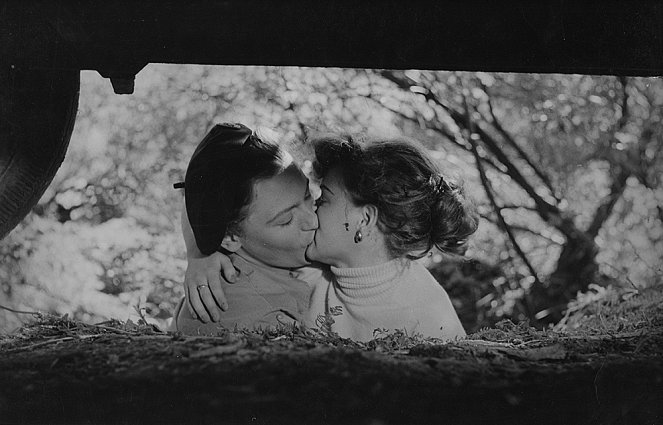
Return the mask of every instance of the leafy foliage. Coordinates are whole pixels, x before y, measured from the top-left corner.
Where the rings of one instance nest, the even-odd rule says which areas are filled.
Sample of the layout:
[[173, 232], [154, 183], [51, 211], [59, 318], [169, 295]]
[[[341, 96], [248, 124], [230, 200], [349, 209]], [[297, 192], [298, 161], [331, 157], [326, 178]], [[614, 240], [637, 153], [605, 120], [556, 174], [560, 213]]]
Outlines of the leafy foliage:
[[[110, 317], [138, 319], [136, 307], [163, 327], [181, 295], [185, 263], [179, 227], [182, 198], [171, 184], [183, 179], [188, 159], [197, 143], [214, 122], [232, 121], [275, 129], [307, 169], [312, 151], [305, 140], [318, 132], [332, 131], [378, 137], [408, 136], [421, 141], [448, 175], [461, 177], [484, 219], [468, 250], [469, 264], [432, 256], [430, 268], [449, 291], [468, 331], [473, 331], [506, 319], [534, 319], [532, 288], [554, 273], [569, 236], [557, 222], [541, 215], [533, 194], [559, 209], [569, 228], [585, 234], [597, 222], [595, 262], [604, 278], [583, 282], [583, 288], [609, 280], [615, 286], [644, 286], [661, 281], [663, 232], [661, 222], [663, 156], [661, 152], [663, 81], [652, 79], [587, 76], [462, 73], [418, 71], [395, 72], [347, 69], [150, 65], [138, 75], [134, 96], [113, 95], [110, 84], [95, 73], [83, 72], [78, 117], [65, 163], [31, 215], [1, 243], [0, 303], [20, 309], [72, 314], [75, 318], [95, 322]], [[484, 142], [491, 137], [531, 189], [529, 193]], [[2, 311], [2, 330], [10, 330], [21, 325], [21, 316]], [[500, 209], [495, 209], [488, 197], [477, 165], [477, 154]], [[505, 231], [505, 224], [513, 231], [513, 239]]]

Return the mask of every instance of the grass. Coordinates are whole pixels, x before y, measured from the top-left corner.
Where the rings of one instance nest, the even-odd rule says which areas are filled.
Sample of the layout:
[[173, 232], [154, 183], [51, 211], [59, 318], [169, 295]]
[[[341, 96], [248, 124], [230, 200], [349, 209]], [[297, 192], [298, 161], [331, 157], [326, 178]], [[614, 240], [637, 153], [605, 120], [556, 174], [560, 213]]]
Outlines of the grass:
[[285, 327], [253, 331], [221, 331], [217, 337], [198, 337], [164, 332], [143, 318], [137, 322], [113, 320], [89, 325], [65, 316], [37, 315], [34, 321], [13, 334], [0, 336], [0, 415], [7, 422], [91, 423], [188, 422], [269, 423], [482, 423], [489, 411], [492, 423], [655, 423], [663, 417], [663, 293], [656, 287], [635, 292], [616, 288], [595, 289], [580, 296], [560, 325], [540, 331], [527, 324], [504, 321], [451, 343], [401, 332], [378, 331], [370, 342], [356, 342], [328, 332]]
[[[34, 315], [35, 320], [14, 333], [0, 336], [0, 350], [16, 350], [72, 340], [87, 340], [115, 335], [120, 337], [167, 338], [182, 341], [215, 341], [219, 344], [241, 342], [267, 345], [287, 340], [292, 346], [320, 345], [378, 352], [386, 354], [401, 354], [418, 345], [441, 345], [444, 341], [417, 335], [409, 335], [402, 331], [375, 330], [375, 339], [368, 342], [360, 342], [342, 338], [331, 332], [317, 329], [305, 330], [290, 326], [264, 330], [237, 330], [220, 332], [218, 337], [192, 337], [164, 332], [143, 316], [138, 322], [113, 320], [95, 324], [88, 324], [62, 316], [30, 312], [21, 312]], [[517, 347], [535, 343], [556, 342], [566, 339], [630, 336], [659, 332], [663, 326], [663, 286], [639, 290], [609, 286], [601, 287], [593, 285], [587, 293], [581, 294], [569, 306], [567, 313], [559, 324], [548, 329], [538, 330], [529, 326], [528, 321], [515, 324], [508, 320], [497, 323], [494, 328], [485, 328], [469, 335], [465, 340], [454, 343], [463, 345], [475, 340], [507, 344]]]

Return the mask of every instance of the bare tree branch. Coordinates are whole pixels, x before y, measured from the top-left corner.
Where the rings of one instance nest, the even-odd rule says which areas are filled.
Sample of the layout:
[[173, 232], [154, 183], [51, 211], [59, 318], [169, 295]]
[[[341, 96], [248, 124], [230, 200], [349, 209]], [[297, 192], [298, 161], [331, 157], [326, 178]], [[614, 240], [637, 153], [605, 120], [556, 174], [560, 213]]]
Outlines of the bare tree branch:
[[612, 127], [612, 129], [609, 136], [605, 138], [607, 140], [599, 140], [600, 144], [603, 148], [586, 156], [585, 161], [594, 160], [607, 160], [612, 166], [615, 162], [614, 148], [615, 142], [619, 140], [615, 137], [617, 133], [621, 131], [626, 124], [628, 120], [629, 111], [628, 106], [628, 97], [627, 86], [628, 80], [623, 76], [618, 77], [622, 87], [622, 98], [620, 104], [621, 111], [619, 117]]
[[503, 204], [501, 208], [504, 209], [523, 209], [534, 212], [537, 212], [537, 209], [534, 207], [521, 205], [513, 204]]
[[548, 176], [543, 171], [516, 142], [512, 136], [504, 129], [494, 112], [494, 109], [492, 104], [491, 95], [487, 87], [481, 82], [482, 89], [487, 94], [487, 102], [492, 121], [491, 123], [493, 126], [503, 138], [523, 159], [542, 181], [552, 195], [559, 204], [560, 200], [556, 195], [556, 193]]
[[[539, 215], [545, 220], [549, 222], [565, 234], [573, 231], [576, 229], [568, 229], [561, 218], [559, 209], [542, 198], [522, 174], [517, 166], [513, 163], [499, 146], [497, 142], [480, 126], [476, 124], [474, 133], [479, 135], [484, 144], [497, 160], [505, 166], [509, 175], [535, 202]], [[445, 104], [439, 99], [429, 89], [421, 95], [444, 109], [456, 123], [459, 127], [464, 129], [469, 130], [467, 120], [464, 114]], [[396, 75], [394, 71], [382, 71], [381, 75], [398, 85], [401, 89], [408, 90], [411, 86], [407, 77], [400, 77]]]
[[467, 122], [466, 127], [469, 132], [468, 140], [472, 147], [472, 152], [475, 158], [475, 163], [480, 176], [481, 181], [487, 196], [497, 216], [500, 226], [507, 235], [516, 252], [528, 269], [531, 275], [535, 280], [535, 284], [541, 285], [537, 272], [529, 261], [524, 252], [518, 243], [512, 230], [502, 215], [502, 211], [498, 204], [494, 195], [492, 187], [487, 177], [480, 158], [473, 132], [474, 127], [467, 102], [465, 100], [466, 116]]
[[[458, 138], [446, 129], [434, 123], [427, 122], [427, 124], [432, 124], [426, 128], [434, 131], [446, 139], [455, 146], [467, 152], [471, 153], [471, 146], [463, 144], [457, 140]], [[416, 123], [420, 123], [417, 119], [409, 116], [401, 111], [386, 106], [369, 94], [370, 95], [361, 96], [378, 104], [382, 107], [403, 119], [409, 121]], [[488, 158], [482, 156], [481, 159], [484, 163], [488, 164], [494, 170], [502, 174], [507, 174], [505, 170], [501, 169], [495, 162]]]
[[[544, 239], [550, 243], [556, 245], [561, 245], [560, 241], [556, 241], [550, 237], [542, 234], [534, 230], [524, 226], [515, 224], [509, 224], [509, 227], [513, 230], [521, 232], [530, 234], [533, 236]], [[480, 214], [480, 217], [493, 224], [499, 227], [499, 224], [497, 220], [491, 216], [486, 214]]]
[[617, 128], [620, 130], [624, 127], [628, 120], [629, 115], [628, 102], [628, 96], [627, 87], [628, 81], [625, 76], [619, 76], [618, 78], [621, 84], [622, 88], [621, 116], [620, 117], [617, 124]]
[[[609, 193], [595, 212], [590, 225], [587, 230], [587, 234], [592, 238], [596, 237], [599, 231], [605, 222], [610, 216], [615, 205], [623, 193], [626, 187], [626, 181], [633, 173], [634, 167], [628, 164], [630, 156], [628, 155], [621, 156], [620, 162], [617, 163], [612, 154], [611, 169], [611, 174], [615, 176], [612, 181]], [[627, 104], [628, 98], [626, 77], [621, 76], [619, 79], [622, 85], [623, 96], [622, 97], [622, 113], [613, 131], [612, 140], [616, 140], [616, 133], [622, 130], [627, 123], [629, 110]]]

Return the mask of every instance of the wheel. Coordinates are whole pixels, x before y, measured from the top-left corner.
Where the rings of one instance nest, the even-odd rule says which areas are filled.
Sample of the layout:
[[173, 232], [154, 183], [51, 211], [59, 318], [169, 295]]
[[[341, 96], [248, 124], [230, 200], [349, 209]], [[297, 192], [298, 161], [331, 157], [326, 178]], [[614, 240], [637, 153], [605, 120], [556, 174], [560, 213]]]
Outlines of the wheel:
[[46, 69], [42, 70], [23, 70], [2, 68], [0, 72], [0, 239], [5, 237], [27, 214], [38, 201], [50, 183], [63, 160], [68, 146], [74, 125], [77, 110], [80, 84], [80, 71], [71, 69], [61, 70]]

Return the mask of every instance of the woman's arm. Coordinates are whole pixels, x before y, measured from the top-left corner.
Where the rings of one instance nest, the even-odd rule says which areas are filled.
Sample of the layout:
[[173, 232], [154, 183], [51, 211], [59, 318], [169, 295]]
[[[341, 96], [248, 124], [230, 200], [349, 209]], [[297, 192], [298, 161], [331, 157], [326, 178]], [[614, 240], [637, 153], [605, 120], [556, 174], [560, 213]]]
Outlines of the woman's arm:
[[192, 315], [205, 323], [212, 321], [217, 322], [220, 318], [221, 311], [228, 310], [227, 301], [221, 286], [220, 276], [221, 270], [228, 282], [234, 282], [236, 278], [236, 272], [229, 258], [221, 253], [217, 252], [209, 256], [202, 254], [196, 244], [194, 235], [184, 206], [181, 216], [181, 225], [187, 253], [187, 269], [185, 275], [184, 286], [186, 303]]

